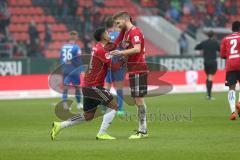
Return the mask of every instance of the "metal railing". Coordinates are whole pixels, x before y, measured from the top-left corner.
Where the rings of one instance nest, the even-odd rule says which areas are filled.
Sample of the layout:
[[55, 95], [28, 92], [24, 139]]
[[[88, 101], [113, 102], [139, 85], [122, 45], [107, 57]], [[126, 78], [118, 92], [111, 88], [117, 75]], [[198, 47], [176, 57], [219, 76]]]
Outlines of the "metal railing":
[[0, 43], [0, 57], [8, 58], [12, 58], [13, 56], [13, 44], [8, 42], [9, 43]]

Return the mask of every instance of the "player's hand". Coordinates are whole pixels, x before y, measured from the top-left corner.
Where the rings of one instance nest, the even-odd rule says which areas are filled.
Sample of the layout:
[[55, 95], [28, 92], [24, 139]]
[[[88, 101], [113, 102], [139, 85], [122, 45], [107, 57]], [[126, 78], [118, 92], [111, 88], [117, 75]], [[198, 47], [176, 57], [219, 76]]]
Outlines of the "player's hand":
[[115, 56], [121, 56], [122, 52], [119, 50], [114, 50], [112, 51], [108, 54]]

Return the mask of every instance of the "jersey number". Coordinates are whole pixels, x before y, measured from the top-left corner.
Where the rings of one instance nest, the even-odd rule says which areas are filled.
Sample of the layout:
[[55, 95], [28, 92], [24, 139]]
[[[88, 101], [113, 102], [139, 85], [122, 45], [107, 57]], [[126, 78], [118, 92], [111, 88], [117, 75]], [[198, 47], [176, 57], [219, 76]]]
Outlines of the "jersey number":
[[231, 47], [230, 53], [233, 54], [239, 53], [238, 52], [238, 50], [236, 50], [237, 44], [237, 39], [233, 39], [230, 41]]
[[63, 60], [64, 62], [72, 60], [72, 56], [71, 49], [63, 49]]

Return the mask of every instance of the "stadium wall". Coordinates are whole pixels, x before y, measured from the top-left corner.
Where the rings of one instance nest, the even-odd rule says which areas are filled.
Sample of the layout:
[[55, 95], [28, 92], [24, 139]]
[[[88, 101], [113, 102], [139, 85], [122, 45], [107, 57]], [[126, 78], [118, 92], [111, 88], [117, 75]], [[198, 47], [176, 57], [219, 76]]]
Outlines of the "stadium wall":
[[[58, 59], [13, 59], [9, 60], [0, 60], [0, 99], [14, 99], [31, 98], [35, 98], [60, 97], [60, 93], [56, 92], [50, 87], [48, 82], [50, 73], [55, 70], [58, 65]], [[157, 66], [154, 70], [149, 73], [149, 90], [153, 90], [155, 88], [159, 85], [162, 85], [161, 81], [166, 82], [173, 86], [173, 88], [170, 93], [205, 92], [205, 81], [206, 77], [203, 70], [203, 58], [199, 56], [197, 57], [166, 57], [154, 56], [152, 57], [147, 57], [147, 63], [162, 64]], [[225, 76], [224, 68], [225, 66], [225, 62], [219, 58], [217, 59], [218, 65], [218, 70], [215, 77], [214, 82], [213, 91], [224, 91], [228, 89], [224, 86]], [[129, 91], [128, 82], [128, 75], [126, 75], [125, 85], [125, 89]], [[168, 71], [163, 75], [161, 68], [163, 65]]]
[[[48, 82], [49, 76], [48, 74], [41, 74], [37, 75], [28, 75], [8, 76], [4, 76], [0, 77], [0, 99], [15, 99], [36, 98], [45, 98], [60, 97], [60, 93], [56, 92], [50, 87]], [[173, 89], [168, 93], [184, 93], [201, 92], [205, 92], [205, 80], [206, 76], [203, 70], [197, 71], [168, 71], [161, 77], [162, 73], [154, 71], [149, 73], [149, 78], [149, 90], [150, 92], [158, 86], [163, 81], [168, 83], [172, 85]], [[218, 70], [215, 77], [214, 82], [213, 91], [224, 91], [228, 89], [224, 86], [225, 76], [225, 71], [221, 70]], [[128, 77], [126, 74], [125, 83], [125, 88], [128, 89]]]

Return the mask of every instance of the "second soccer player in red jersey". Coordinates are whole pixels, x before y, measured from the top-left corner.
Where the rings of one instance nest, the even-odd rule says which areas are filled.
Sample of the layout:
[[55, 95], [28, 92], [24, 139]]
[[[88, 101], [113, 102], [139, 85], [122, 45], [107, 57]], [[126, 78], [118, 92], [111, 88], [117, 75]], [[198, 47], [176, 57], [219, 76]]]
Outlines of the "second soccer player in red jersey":
[[235, 90], [237, 82], [239, 82], [240, 80], [240, 23], [239, 21], [235, 21], [232, 25], [232, 29], [233, 33], [229, 35], [228, 35], [222, 40], [221, 47], [220, 56], [225, 59], [226, 59], [226, 86], [229, 86], [228, 99], [231, 111], [231, 115], [230, 119], [233, 120], [235, 120], [237, 116], [236, 111], [236, 106], [238, 110], [238, 114], [240, 115], [240, 95], [239, 97], [239, 101], [237, 105], [235, 103], [236, 92]]
[[130, 136], [129, 139], [138, 139], [148, 137], [147, 131], [146, 114], [146, 105], [143, 98], [147, 93], [147, 65], [145, 59], [145, 52], [144, 37], [142, 32], [140, 28], [132, 24], [131, 18], [127, 12], [121, 12], [114, 15], [113, 17], [115, 21], [116, 26], [121, 29], [120, 34], [115, 42], [117, 46], [120, 42], [124, 50], [119, 51], [117, 50], [111, 52], [112, 55], [117, 56], [124, 56], [128, 58], [127, 66], [129, 75], [129, 80], [131, 92], [131, 95], [134, 99], [137, 106], [138, 111], [139, 127], [136, 133]]
[[97, 139], [110, 140], [115, 138], [107, 134], [106, 131], [115, 116], [117, 108], [117, 103], [116, 101], [107, 89], [103, 88], [104, 84], [105, 77], [107, 73], [109, 66], [113, 71], [118, 69], [126, 62], [122, 61], [112, 64], [109, 52], [105, 49], [110, 40], [108, 33], [105, 28], [100, 28], [95, 31], [94, 36], [97, 42], [96, 44], [92, 49], [92, 55], [89, 66], [89, 69], [84, 78], [82, 91], [83, 93], [83, 107], [84, 113], [80, 113], [69, 119], [65, 121], [61, 122], [54, 122], [51, 135], [52, 140], [54, 140], [59, 132], [64, 128], [68, 127], [85, 122], [85, 121], [89, 121], [93, 119], [98, 105], [102, 105], [107, 106], [100, 129], [96, 137]]

